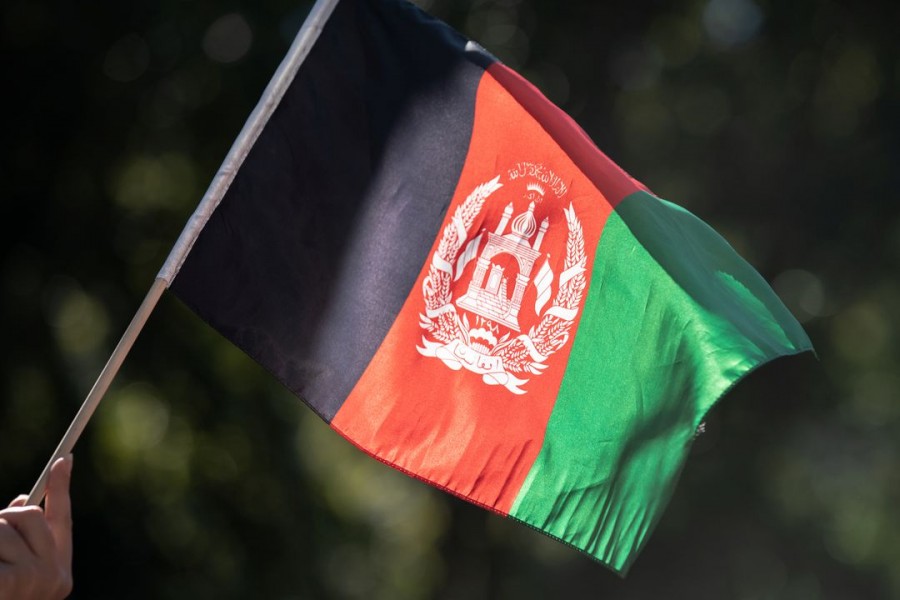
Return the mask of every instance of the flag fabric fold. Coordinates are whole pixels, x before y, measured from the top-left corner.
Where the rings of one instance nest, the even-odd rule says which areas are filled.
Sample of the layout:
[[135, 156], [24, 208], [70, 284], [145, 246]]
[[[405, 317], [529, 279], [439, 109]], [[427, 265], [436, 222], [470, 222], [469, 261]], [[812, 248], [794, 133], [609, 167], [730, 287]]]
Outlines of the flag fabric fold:
[[270, 371], [344, 437], [379, 460], [471, 502], [526, 523], [585, 552], [621, 574], [627, 570], [668, 501], [698, 425], [712, 405], [746, 374], [773, 358], [812, 349], [806, 334], [763, 280], [719, 235], [688, 212], [655, 196], [605, 156], [575, 122], [518, 75], [475, 44], [403, 0], [341, 0], [170, 286], [190, 308]]

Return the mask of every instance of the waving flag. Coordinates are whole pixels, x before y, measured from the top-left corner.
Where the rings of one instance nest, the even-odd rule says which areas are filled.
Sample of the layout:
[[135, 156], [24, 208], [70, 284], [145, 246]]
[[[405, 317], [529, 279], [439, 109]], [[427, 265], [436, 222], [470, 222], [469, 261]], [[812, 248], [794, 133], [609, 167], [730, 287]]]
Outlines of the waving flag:
[[709, 408], [744, 375], [775, 357], [811, 349], [807, 336], [760, 276], [712, 230], [688, 212], [658, 198], [607, 158], [575, 123], [521, 77], [455, 31], [402, 0], [341, 0], [190, 251], [171, 287], [201, 317], [264, 366], [349, 441], [381, 461], [473, 503], [528, 524], [587, 553], [621, 573], [627, 569], [667, 503], [696, 430]]

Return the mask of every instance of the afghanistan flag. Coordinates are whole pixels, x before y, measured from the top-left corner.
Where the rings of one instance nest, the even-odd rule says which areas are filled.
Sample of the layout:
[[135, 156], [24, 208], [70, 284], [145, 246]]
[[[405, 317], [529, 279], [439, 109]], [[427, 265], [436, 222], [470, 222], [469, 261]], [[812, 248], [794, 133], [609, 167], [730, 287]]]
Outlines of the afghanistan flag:
[[343, 436], [378, 460], [491, 511], [514, 518], [585, 552], [623, 574], [668, 502], [695, 433], [707, 410], [743, 376], [770, 359], [812, 348], [804, 332], [760, 276], [716, 233], [685, 210], [658, 198], [601, 153], [578, 125], [521, 77], [461, 35], [402, 0], [341, 0], [171, 285], [177, 295], [211, 325], [264, 366]]

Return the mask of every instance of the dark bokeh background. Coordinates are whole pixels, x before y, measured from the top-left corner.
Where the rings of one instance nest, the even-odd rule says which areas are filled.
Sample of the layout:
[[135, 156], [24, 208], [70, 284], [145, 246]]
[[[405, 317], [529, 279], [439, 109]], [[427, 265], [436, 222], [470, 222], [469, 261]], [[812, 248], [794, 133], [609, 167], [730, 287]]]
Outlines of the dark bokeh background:
[[[897, 4], [793, 0], [718, 0], [563, 2], [556, 0], [435, 0], [422, 3], [521, 71], [578, 120], [609, 155], [662, 196], [684, 205], [717, 228], [767, 278], [806, 327], [820, 354], [780, 361], [752, 375], [713, 411], [662, 522], [625, 580], [573, 550], [401, 476], [350, 447], [259, 368], [166, 295], [77, 448], [74, 488], [76, 530], [75, 599], [379, 598], [412, 599], [560, 598], [829, 599], [900, 598], [900, 212], [897, 199], [900, 146], [900, 9]], [[30, 489], [309, 9], [302, 1], [84, 1], [6, 0], [0, 8], [4, 107], [0, 171], [3, 198], [0, 313], [4, 354], [0, 375], [0, 500]]]

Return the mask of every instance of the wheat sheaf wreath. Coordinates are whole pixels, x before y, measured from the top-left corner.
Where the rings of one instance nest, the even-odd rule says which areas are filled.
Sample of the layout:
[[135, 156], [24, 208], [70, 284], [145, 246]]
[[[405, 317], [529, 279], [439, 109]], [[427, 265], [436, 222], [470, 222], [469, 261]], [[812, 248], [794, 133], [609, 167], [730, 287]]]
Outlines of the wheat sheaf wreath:
[[[526, 334], [511, 339], [507, 332], [490, 351], [490, 355], [500, 357], [507, 372], [539, 374], [547, 367], [542, 363], [567, 342], [572, 322], [580, 304], [586, 285], [585, 271], [586, 261], [583, 228], [571, 204], [564, 211], [568, 228], [564, 269], [560, 277], [560, 285], [552, 306], [546, 310], [539, 323]], [[502, 187], [499, 176], [476, 187], [456, 210], [445, 228], [423, 284], [426, 314], [420, 316], [420, 325], [435, 339], [446, 344], [459, 339], [466, 345], [470, 344], [468, 319], [461, 320], [452, 302], [451, 285], [453, 278], [453, 266], [467, 237], [468, 232], [488, 197]]]

